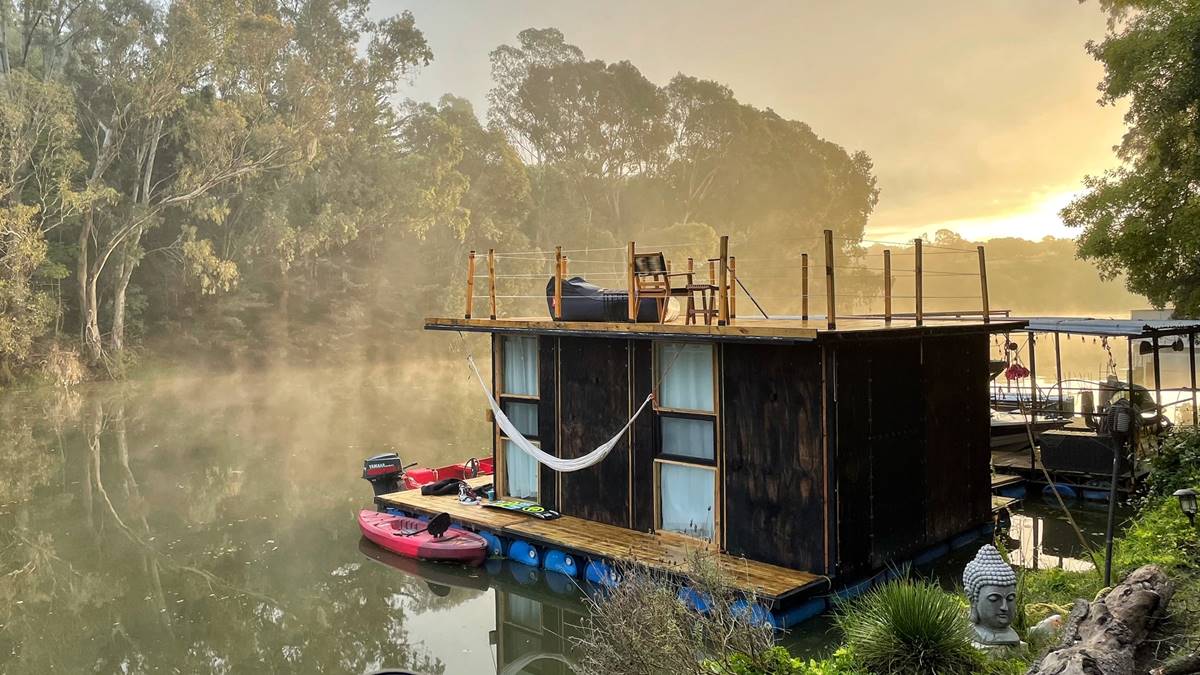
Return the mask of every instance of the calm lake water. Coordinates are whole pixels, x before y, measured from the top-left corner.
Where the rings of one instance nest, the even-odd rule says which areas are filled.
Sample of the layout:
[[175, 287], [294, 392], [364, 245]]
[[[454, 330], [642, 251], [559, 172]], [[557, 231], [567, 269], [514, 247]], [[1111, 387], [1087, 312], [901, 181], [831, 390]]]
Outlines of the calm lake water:
[[[277, 672], [361, 673], [387, 665], [431, 673], [570, 673], [569, 639], [583, 609], [579, 594], [566, 579], [496, 562], [476, 572], [423, 564], [384, 554], [361, 540], [353, 516], [371, 505], [369, 486], [359, 476], [364, 456], [387, 450], [398, 450], [406, 462], [447, 463], [490, 452], [484, 402], [454, 349], [428, 348], [436, 356], [385, 366], [273, 370], [235, 375], [173, 375], [82, 387], [71, 394], [42, 390], [0, 391], [0, 673], [208, 673]], [[1010, 547], [1025, 565], [1086, 566], [1075, 536], [1056, 511], [1035, 501], [1012, 522]], [[793, 650], [816, 655], [832, 643], [828, 621], [816, 620], [785, 638]], [[1103, 540], [1104, 510], [1096, 509], [1077, 516], [1090, 540]], [[967, 556], [957, 554], [936, 564], [931, 572], [951, 585]]]

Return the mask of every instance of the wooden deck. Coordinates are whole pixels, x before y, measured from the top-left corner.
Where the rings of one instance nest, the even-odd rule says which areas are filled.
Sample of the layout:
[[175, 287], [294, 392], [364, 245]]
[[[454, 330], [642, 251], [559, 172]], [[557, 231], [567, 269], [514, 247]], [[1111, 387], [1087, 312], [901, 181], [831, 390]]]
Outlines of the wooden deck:
[[[568, 516], [550, 520], [540, 520], [510, 512], [460, 503], [456, 496], [424, 496], [417, 489], [381, 495], [376, 501], [406, 511], [426, 514], [449, 513], [454, 521], [472, 529], [485, 530], [501, 536], [521, 539], [594, 558], [602, 558], [619, 562], [642, 564], [652, 568], [682, 574], [687, 560], [701, 547], [686, 537], [645, 533]], [[719, 553], [712, 553], [718, 565], [744, 590], [753, 590], [763, 600], [773, 604], [815, 586], [824, 586], [827, 582], [825, 577], [807, 572], [789, 569]], [[493, 476], [481, 476], [467, 482], [475, 486], [491, 483]]]
[[728, 325], [687, 325], [680, 319], [666, 323], [598, 322], [555, 321], [545, 317], [471, 318], [430, 317], [425, 319], [425, 329], [502, 333], [531, 333], [564, 335], [770, 341], [811, 341], [836, 335], [879, 332], [907, 332], [915, 334], [977, 332], [984, 328], [992, 332], [1015, 331], [1026, 325], [1024, 321], [994, 320], [986, 325], [982, 321], [927, 319], [918, 327], [912, 319], [895, 319], [889, 322], [876, 318], [839, 318], [835, 329], [830, 329], [823, 317], [804, 319], [798, 317], [756, 318], [736, 318]]
[[1017, 508], [1020, 504], [1021, 500], [1016, 498], [1006, 497], [996, 495], [991, 496], [992, 511], [994, 514], [1007, 509]]
[[1026, 479], [1018, 475], [1002, 474], [998, 473], [991, 476], [991, 488], [993, 491], [1021, 483]]

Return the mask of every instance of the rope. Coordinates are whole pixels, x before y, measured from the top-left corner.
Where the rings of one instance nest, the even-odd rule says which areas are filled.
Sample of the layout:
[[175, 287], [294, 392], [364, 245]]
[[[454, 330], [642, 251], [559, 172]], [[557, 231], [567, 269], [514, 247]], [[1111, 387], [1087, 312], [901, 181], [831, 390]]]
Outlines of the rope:
[[770, 318], [754, 296], [745, 285], [740, 278], [735, 276], [735, 280], [751, 300], [756, 307], [766, 320]]

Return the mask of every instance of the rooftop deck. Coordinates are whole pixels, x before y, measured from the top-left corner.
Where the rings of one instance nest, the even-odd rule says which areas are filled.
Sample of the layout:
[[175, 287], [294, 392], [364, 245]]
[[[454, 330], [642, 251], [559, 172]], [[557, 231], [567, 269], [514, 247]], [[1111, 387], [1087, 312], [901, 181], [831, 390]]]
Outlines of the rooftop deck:
[[989, 324], [979, 320], [963, 320], [951, 318], [926, 319], [918, 326], [912, 318], [885, 319], [850, 317], [837, 319], [835, 328], [829, 328], [824, 317], [811, 316], [807, 319], [787, 316], [768, 319], [738, 317], [726, 325], [685, 324], [681, 319], [665, 323], [601, 322], [555, 321], [545, 317], [489, 318], [464, 318], [430, 317], [425, 320], [425, 329], [501, 333], [530, 333], [556, 335], [727, 340], [750, 341], [801, 342], [882, 334], [897, 336], [974, 332], [985, 329], [991, 332], [1017, 331], [1025, 326], [1024, 320], [994, 319]]
[[[642, 565], [672, 573], [682, 573], [687, 560], [701, 546], [691, 545], [685, 537], [645, 533], [568, 516], [550, 520], [541, 520], [511, 512], [460, 503], [456, 496], [423, 496], [419, 490], [408, 490], [379, 496], [377, 502], [409, 512], [430, 515], [447, 512], [454, 521], [472, 529], [485, 530], [498, 535], [525, 540], [591, 557]], [[738, 587], [756, 592], [761, 600], [773, 604], [808, 589], [825, 586], [826, 579], [818, 575], [718, 553], [712, 553], [717, 563]], [[474, 487], [492, 482], [493, 476], [484, 476], [466, 481]]]

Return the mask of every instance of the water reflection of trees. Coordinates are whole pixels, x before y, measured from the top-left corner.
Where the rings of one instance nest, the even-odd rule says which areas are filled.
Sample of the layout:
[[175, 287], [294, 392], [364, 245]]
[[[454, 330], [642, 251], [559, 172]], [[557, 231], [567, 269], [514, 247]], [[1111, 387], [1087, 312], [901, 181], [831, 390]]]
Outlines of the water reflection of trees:
[[[386, 410], [431, 408], [441, 393], [448, 411], [469, 403], [461, 384], [427, 386], [401, 404], [405, 389], [422, 378], [416, 371], [381, 369], [366, 381], [356, 372], [335, 383], [329, 373], [278, 373], [266, 378], [236, 375], [100, 386], [85, 390], [73, 404], [64, 392], [24, 392], [0, 397], [0, 419], [15, 420], [0, 431], [0, 607], [0, 672], [142, 672], [173, 667], [185, 672], [289, 671], [358, 672], [386, 664], [437, 674], [445, 669], [439, 659], [410, 644], [406, 627], [414, 615], [462, 602], [463, 594], [440, 595], [409, 575], [355, 568], [358, 534], [353, 524], [353, 509], [369, 501], [356, 473], [361, 458], [414, 420], [384, 416]], [[446, 447], [446, 437], [421, 431], [441, 446], [428, 445], [409, 455], [427, 462]], [[432, 363], [425, 371], [434, 380], [450, 366]]]

